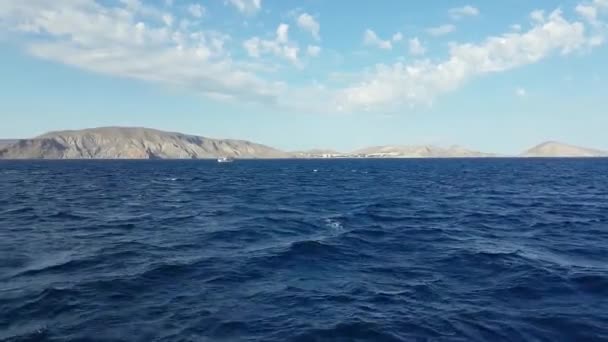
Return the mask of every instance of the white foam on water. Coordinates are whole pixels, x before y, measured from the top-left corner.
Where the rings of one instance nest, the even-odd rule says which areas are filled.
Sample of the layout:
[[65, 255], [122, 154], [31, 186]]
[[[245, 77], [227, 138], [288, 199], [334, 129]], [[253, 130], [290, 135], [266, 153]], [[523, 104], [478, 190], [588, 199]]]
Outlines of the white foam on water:
[[339, 221], [337, 219], [327, 218], [324, 221], [326, 226], [332, 230], [333, 231], [337, 233], [343, 232], [345, 230], [343, 224]]

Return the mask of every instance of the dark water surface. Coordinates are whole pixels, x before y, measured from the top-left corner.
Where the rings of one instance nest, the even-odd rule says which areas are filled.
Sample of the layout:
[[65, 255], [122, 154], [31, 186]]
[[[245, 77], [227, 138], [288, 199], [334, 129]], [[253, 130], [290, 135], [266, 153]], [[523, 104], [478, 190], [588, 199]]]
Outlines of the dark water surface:
[[485, 160], [384, 160], [240, 161], [227, 165], [206, 161], [124, 161], [0, 162], [0, 341], [407, 341], [411, 340], [496, 341], [608, 341], [608, 159], [538, 160], [489, 159]]

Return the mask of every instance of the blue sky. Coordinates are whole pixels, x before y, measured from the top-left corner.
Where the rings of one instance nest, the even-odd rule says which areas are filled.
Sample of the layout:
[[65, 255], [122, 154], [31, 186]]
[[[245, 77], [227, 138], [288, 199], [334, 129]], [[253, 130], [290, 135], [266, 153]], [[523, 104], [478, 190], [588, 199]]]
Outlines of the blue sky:
[[550, 1], [380, 1], [313, 0], [301, 1], [256, 0], [5, 0], [0, 3], [0, 138], [30, 137], [51, 130], [113, 125], [142, 126], [215, 137], [247, 139], [290, 150], [325, 147], [346, 151], [370, 145], [397, 144], [458, 144], [481, 151], [515, 153], [545, 140], [555, 140], [608, 150], [608, 89], [608, 0]]

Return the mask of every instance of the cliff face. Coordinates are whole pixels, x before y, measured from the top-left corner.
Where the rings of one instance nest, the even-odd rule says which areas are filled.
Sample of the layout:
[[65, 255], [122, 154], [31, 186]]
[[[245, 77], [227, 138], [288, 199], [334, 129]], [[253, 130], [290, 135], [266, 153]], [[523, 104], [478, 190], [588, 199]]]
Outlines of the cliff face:
[[576, 146], [566, 144], [552, 141], [550, 141], [538, 145], [524, 152], [521, 156], [528, 157], [603, 157], [608, 156], [608, 152]]
[[10, 145], [0, 147], [0, 158], [9, 159], [192, 159], [215, 158], [219, 156], [224, 156], [238, 158], [276, 158], [289, 157], [286, 153], [270, 147], [241, 140], [231, 140], [215, 139], [143, 128], [107, 127], [74, 131], [53, 132], [31, 139], [20, 140]]

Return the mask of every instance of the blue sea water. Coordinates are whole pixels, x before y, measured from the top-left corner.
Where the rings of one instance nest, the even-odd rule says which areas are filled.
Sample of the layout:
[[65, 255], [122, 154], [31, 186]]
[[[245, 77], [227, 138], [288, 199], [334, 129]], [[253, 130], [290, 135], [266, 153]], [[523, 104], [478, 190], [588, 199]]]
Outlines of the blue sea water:
[[0, 341], [490, 341], [608, 341], [608, 159], [427, 159], [423, 160], [316, 160], [238, 161], [227, 165], [206, 161], [0, 161]]

